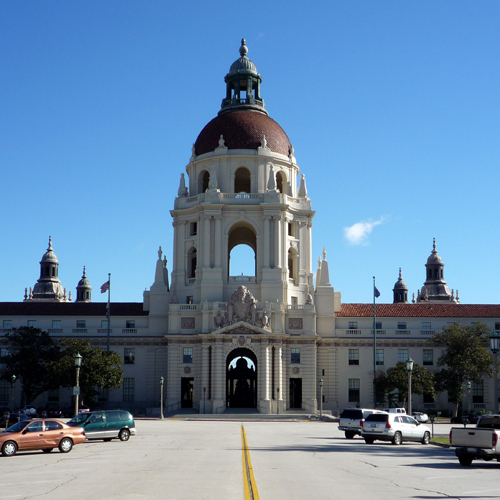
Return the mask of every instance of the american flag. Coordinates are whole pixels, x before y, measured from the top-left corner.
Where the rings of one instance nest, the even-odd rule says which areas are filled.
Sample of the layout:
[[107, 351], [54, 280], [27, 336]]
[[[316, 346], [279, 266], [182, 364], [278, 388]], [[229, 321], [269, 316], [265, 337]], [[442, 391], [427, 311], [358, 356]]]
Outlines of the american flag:
[[101, 293], [104, 293], [109, 290], [109, 279], [108, 281], [104, 283], [101, 287]]

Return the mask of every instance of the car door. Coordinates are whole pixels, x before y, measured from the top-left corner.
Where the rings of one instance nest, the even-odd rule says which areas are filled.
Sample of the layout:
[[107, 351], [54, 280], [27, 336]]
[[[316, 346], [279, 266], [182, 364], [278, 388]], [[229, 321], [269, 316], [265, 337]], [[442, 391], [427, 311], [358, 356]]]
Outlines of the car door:
[[95, 412], [91, 413], [88, 419], [84, 425], [85, 434], [88, 439], [102, 439], [106, 437], [105, 430], [105, 422], [104, 417], [102, 412]]
[[40, 448], [43, 443], [44, 438], [43, 421], [34, 421], [24, 428], [18, 442], [19, 450], [29, 450], [36, 449]]
[[63, 430], [63, 426], [59, 422], [55, 421], [44, 421], [45, 428], [44, 435], [44, 442], [47, 448], [53, 448], [57, 447], [64, 433]]
[[423, 428], [421, 427], [417, 421], [417, 420], [412, 417], [408, 416], [404, 416], [405, 424], [407, 426], [409, 433], [411, 437], [409, 438], [413, 441], [417, 441], [421, 439], [423, 433], [421, 432]]

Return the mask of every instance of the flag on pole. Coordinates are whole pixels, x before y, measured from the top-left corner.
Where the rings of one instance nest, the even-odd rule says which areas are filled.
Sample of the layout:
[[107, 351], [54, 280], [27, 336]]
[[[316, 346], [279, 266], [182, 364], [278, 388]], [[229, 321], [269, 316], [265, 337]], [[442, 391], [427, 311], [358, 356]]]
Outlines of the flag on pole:
[[377, 299], [380, 295], [380, 293], [376, 286], [374, 286], [374, 295]]
[[101, 293], [104, 293], [109, 290], [109, 279], [108, 281], [104, 283], [101, 287]]

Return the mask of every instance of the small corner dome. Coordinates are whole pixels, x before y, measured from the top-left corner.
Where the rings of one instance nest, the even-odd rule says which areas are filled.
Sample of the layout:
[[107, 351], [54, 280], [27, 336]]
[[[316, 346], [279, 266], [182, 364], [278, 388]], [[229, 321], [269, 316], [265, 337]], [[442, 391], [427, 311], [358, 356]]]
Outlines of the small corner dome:
[[44, 262], [58, 263], [58, 261], [57, 257], [53, 251], [52, 247], [51, 238], [50, 236], [49, 238], [49, 246], [47, 250], [43, 256], [42, 255], [41, 263]]
[[404, 290], [408, 291], [408, 288], [406, 284], [402, 278], [401, 269], [399, 271], [399, 276], [398, 280], [395, 284], [394, 286], [394, 290]]
[[436, 249], [436, 246], [435, 239], [434, 237], [433, 244], [433, 249], [430, 256], [428, 257], [427, 261], [427, 265], [443, 265], [443, 261], [439, 255]]
[[258, 73], [255, 64], [251, 60], [246, 57], [248, 50], [245, 40], [243, 38], [242, 44], [239, 50], [240, 56], [231, 66], [229, 72], [227, 76], [238, 74], [251, 74], [257, 77]]

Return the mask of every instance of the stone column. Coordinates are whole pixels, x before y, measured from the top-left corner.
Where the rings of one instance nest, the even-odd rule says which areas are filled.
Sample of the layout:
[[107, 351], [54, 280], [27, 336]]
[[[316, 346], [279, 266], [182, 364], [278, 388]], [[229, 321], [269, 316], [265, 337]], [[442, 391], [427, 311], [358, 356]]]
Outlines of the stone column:
[[270, 266], [270, 216], [264, 216], [264, 230], [263, 253], [263, 268], [269, 268]]
[[[203, 227], [204, 225], [203, 234], [203, 247], [202, 245], [203, 253], [203, 267], [207, 268], [210, 267], [210, 225], [211, 217], [206, 214], [203, 218]], [[200, 248], [198, 251], [202, 250]]]
[[279, 413], [283, 413], [283, 389], [284, 391], [282, 372], [283, 374], [282, 363], [282, 344], [275, 345], [275, 388], [278, 389], [279, 387], [279, 394], [276, 390], [276, 398], [277, 408], [279, 409]]
[[274, 226], [275, 224], [274, 233], [274, 268], [282, 268], [281, 257], [281, 249], [282, 245], [281, 236], [281, 216], [275, 216], [274, 219]]
[[218, 410], [220, 411], [224, 409], [225, 376], [225, 369], [223, 357], [223, 343], [217, 342], [213, 347], [214, 356], [213, 365], [214, 395], [213, 407], [214, 413]]
[[[168, 371], [166, 391], [167, 397], [166, 406], [174, 405], [175, 403], [179, 403], [180, 408], [181, 394], [181, 382], [179, 374], [179, 345], [176, 343], [169, 343], [168, 350]], [[172, 407], [173, 411], [178, 408]]]
[[258, 373], [259, 381], [258, 389], [259, 397], [259, 412], [270, 414], [270, 396], [269, 392], [270, 384], [270, 364], [269, 347], [267, 339], [263, 339], [260, 348], [260, 358], [258, 367], [259, 375]]
[[220, 216], [215, 217], [215, 267], [220, 269], [222, 260], [221, 250], [222, 236], [222, 222]]

